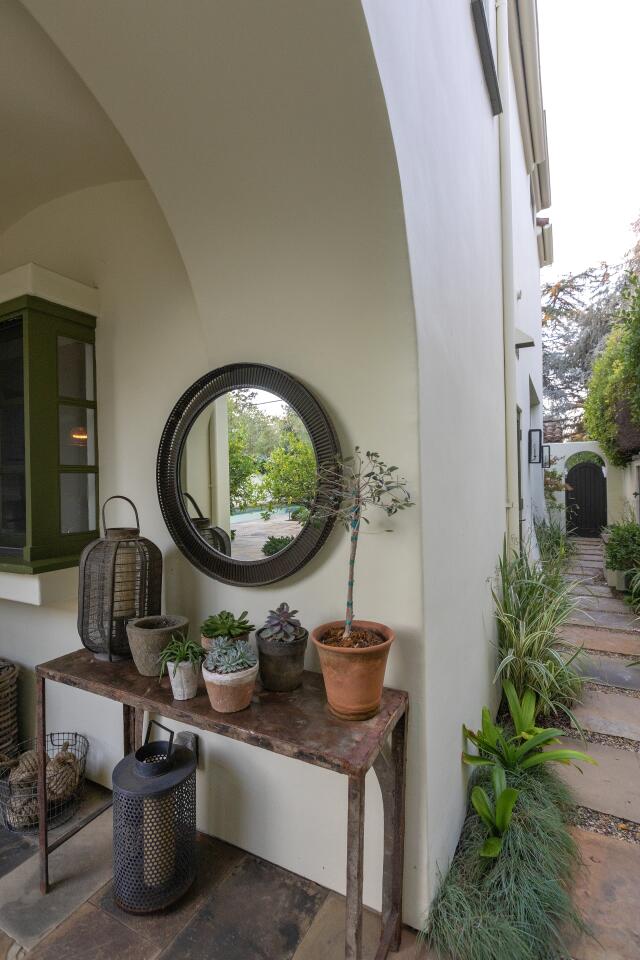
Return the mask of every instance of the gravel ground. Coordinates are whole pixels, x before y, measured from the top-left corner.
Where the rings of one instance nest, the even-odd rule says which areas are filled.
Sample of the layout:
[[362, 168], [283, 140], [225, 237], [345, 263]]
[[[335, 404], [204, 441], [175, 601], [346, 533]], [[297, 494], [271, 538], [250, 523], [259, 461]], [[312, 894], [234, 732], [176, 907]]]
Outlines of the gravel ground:
[[633, 698], [640, 699], [640, 690], [600, 683], [592, 682], [585, 683], [585, 689], [597, 691], [607, 694], [612, 693], [622, 694]]
[[616, 837], [631, 842], [640, 844], [640, 824], [618, 818], [607, 814], [603, 814], [585, 807], [576, 806], [570, 816], [570, 822], [577, 826], [597, 833]]

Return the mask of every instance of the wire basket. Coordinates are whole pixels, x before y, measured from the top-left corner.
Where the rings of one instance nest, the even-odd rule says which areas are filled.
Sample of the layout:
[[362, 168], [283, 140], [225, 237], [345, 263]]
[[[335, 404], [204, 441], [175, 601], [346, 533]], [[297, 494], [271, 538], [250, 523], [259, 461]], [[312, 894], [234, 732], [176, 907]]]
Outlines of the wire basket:
[[[55, 827], [69, 820], [77, 810], [83, 793], [86, 761], [89, 744], [87, 738], [75, 732], [55, 732], [47, 734], [46, 741], [47, 762], [46, 769], [47, 797], [47, 823], [49, 827]], [[37, 740], [30, 739], [24, 741], [12, 750], [0, 756], [0, 818], [5, 829], [19, 833], [37, 832], [39, 825], [39, 817], [37, 791], [38, 780], [37, 763]]]

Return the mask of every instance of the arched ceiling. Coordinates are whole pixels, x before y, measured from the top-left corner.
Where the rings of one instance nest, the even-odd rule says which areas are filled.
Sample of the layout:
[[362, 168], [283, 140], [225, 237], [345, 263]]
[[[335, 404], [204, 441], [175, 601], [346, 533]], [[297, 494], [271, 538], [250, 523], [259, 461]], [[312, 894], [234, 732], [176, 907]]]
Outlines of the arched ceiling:
[[[216, 318], [233, 323], [251, 304], [243, 298], [249, 287], [262, 287], [265, 301], [283, 296], [278, 279], [286, 269], [292, 303], [310, 297], [304, 283], [310, 269], [332, 271], [338, 258], [357, 269], [384, 269], [384, 261], [404, 262], [402, 283], [410, 303], [410, 284], [399, 179], [386, 108], [360, 0], [179, 0], [108, 0], [22, 0], [95, 95], [127, 143], [158, 200], [176, 240], [204, 318], [215, 301]], [[365, 265], [361, 233], [379, 238], [379, 263]], [[242, 277], [242, 264], [252, 265]]]
[[56, 197], [85, 187], [116, 180], [141, 178], [140, 171], [124, 142], [93, 96], [48, 36], [17, 0], [0, 0], [0, 128], [2, 135], [0, 154], [0, 232], [34, 208]]

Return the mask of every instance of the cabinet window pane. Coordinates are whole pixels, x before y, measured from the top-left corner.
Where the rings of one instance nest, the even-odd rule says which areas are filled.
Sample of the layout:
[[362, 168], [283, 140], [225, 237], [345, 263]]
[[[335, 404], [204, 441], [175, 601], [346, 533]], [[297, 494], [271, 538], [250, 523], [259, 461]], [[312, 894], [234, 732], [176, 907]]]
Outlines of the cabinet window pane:
[[59, 336], [57, 340], [58, 346], [58, 391], [60, 396], [94, 401], [93, 354], [93, 346], [78, 340]]
[[95, 487], [95, 474], [75, 473], [60, 473], [60, 503], [61, 533], [65, 534], [69, 533], [84, 532], [96, 529]]
[[93, 409], [68, 405], [60, 404], [59, 409], [59, 459], [61, 465], [74, 465], [90, 466], [95, 465], [95, 414]]
[[0, 551], [8, 552], [25, 544], [26, 534], [26, 503], [24, 467], [25, 463], [23, 379], [23, 327], [21, 317], [0, 324]]

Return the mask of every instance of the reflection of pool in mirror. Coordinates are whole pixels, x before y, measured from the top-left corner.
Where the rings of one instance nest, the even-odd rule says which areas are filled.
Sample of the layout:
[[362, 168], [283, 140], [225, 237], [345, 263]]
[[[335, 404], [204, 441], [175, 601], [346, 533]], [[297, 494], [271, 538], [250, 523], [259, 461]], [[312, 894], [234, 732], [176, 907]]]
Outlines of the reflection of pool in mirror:
[[316, 486], [316, 461], [310, 437], [301, 419], [289, 404], [273, 394], [257, 389], [232, 390], [211, 403], [192, 424], [183, 449], [180, 466], [180, 482], [186, 508], [200, 535], [218, 549], [241, 561], [260, 560], [279, 552], [298, 536], [307, 521]]

